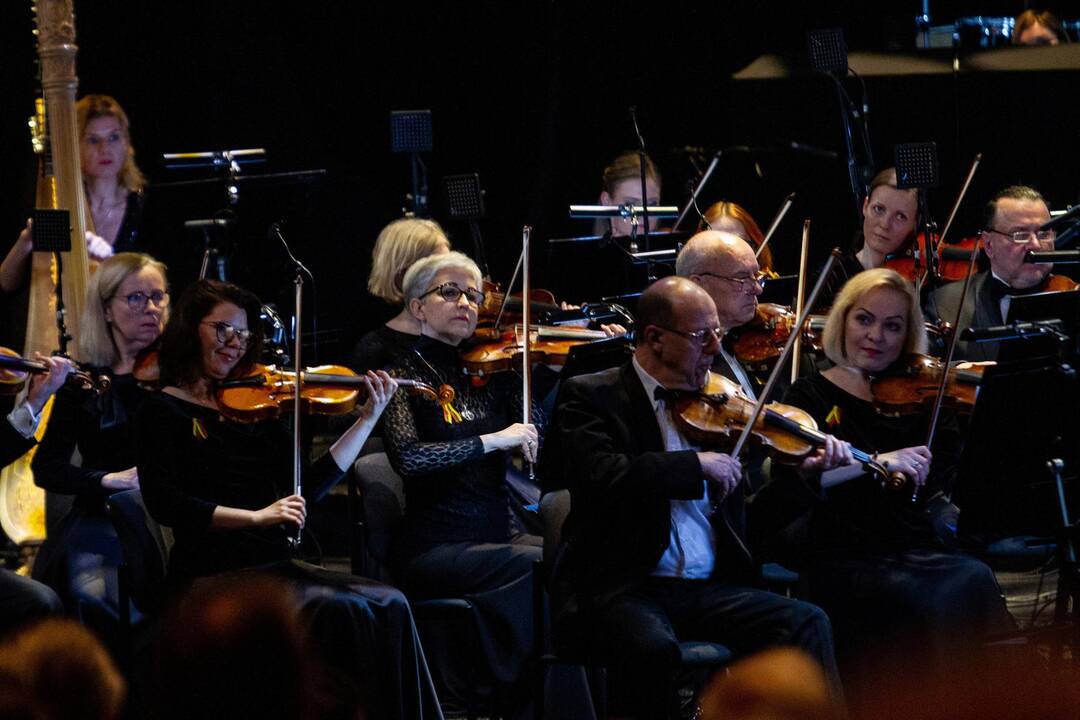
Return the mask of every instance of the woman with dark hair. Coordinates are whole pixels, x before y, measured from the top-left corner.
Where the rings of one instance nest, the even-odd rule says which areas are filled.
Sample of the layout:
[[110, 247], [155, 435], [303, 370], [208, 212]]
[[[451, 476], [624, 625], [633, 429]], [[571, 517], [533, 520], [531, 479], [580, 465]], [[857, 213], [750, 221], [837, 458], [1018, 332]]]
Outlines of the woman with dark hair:
[[291, 539], [305, 523], [308, 500], [318, 500], [345, 475], [397, 386], [383, 371], [364, 376], [368, 397], [355, 421], [325, 455], [307, 467], [302, 495], [292, 493], [292, 435], [278, 419], [245, 424], [225, 417], [214, 392], [219, 382], [240, 375], [258, 358], [262, 343], [258, 298], [236, 285], [203, 279], [190, 286], [179, 299], [161, 343], [160, 359], [162, 390], [147, 401], [138, 419], [138, 470], [148, 511], [161, 523], [173, 529], [175, 543], [170, 553], [167, 583], [174, 592], [209, 575], [258, 569], [271, 571], [289, 580], [312, 627], [316, 647], [341, 675], [371, 692], [371, 717], [418, 717], [425, 713], [439, 716], [438, 706], [408, 605], [401, 592], [379, 583], [332, 572], [298, 561]]

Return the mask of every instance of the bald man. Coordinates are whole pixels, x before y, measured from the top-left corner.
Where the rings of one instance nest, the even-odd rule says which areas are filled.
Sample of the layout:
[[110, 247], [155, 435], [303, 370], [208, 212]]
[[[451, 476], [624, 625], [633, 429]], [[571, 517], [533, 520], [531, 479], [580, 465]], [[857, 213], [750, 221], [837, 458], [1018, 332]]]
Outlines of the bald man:
[[[651, 285], [639, 298], [637, 345], [632, 360], [622, 366], [566, 381], [549, 430], [543, 462], [562, 473], [573, 498], [571, 513], [563, 529], [563, 544], [553, 569], [552, 596], [556, 643], [588, 650], [611, 667], [612, 714], [662, 718], [668, 711], [670, 674], [679, 662], [679, 641], [713, 640], [745, 653], [774, 644], [803, 647], [835, 678], [830, 624], [818, 607], [754, 588], [759, 571], [745, 544], [742, 470], [736, 458], [696, 447], [683, 436], [669, 415], [672, 391], [696, 391], [704, 386], [718, 350], [722, 327], [714, 302], [700, 286], [682, 277], [667, 277]], [[807, 467], [833, 467], [850, 459], [845, 446], [830, 443], [827, 449], [807, 462]]]

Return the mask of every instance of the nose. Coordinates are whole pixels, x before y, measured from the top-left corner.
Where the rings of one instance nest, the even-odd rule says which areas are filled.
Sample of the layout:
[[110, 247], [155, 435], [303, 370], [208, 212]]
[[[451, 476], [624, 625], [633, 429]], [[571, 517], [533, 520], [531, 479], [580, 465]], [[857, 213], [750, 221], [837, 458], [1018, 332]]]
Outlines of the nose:
[[458, 296], [457, 304], [459, 307], [463, 305], [467, 307], [471, 306], [472, 304], [464, 292]]
[[881, 324], [882, 323], [874, 322], [867, 329], [867, 338], [874, 342], [880, 342], [883, 338], [883, 328]]

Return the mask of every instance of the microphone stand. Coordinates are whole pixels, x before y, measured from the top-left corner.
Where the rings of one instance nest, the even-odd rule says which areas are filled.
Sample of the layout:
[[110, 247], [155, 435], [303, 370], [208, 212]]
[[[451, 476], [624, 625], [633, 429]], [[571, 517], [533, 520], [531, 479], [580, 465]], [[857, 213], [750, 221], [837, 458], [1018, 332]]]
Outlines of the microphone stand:
[[[271, 225], [270, 231], [280, 239], [294, 265], [295, 274], [294, 279], [295, 292], [294, 303], [294, 358], [295, 376], [293, 408], [294, 412], [293, 439], [293, 495], [302, 495], [302, 481], [301, 400], [303, 380], [301, 348], [302, 350], [302, 302], [304, 274], [311, 276], [310, 272], [292, 253], [282, 233], [278, 222]], [[303, 527], [297, 529], [296, 535], [290, 538], [290, 544], [295, 548], [299, 548], [302, 539]]]
[[692, 207], [696, 207], [697, 201], [700, 193], [711, 178], [725, 150], [721, 149], [715, 153], [701, 178], [696, 185], [691, 194], [689, 200], [672, 227], [673, 232], [678, 230], [687, 216]]

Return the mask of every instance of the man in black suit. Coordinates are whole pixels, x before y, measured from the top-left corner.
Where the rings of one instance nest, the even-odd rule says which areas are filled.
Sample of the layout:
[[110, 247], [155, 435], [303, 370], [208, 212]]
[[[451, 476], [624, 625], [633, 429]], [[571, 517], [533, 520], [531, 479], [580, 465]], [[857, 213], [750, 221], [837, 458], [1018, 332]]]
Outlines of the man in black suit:
[[[1004, 323], [1013, 296], [1044, 291], [1052, 265], [1024, 263], [1024, 256], [1030, 251], [1054, 250], [1054, 231], [1039, 232], [1039, 228], [1051, 219], [1047, 205], [1038, 190], [1024, 186], [1013, 186], [1000, 191], [985, 207], [982, 235], [986, 254], [990, 262], [990, 270], [978, 273], [972, 277], [956, 332], [972, 327], [998, 326]], [[939, 319], [953, 324], [964, 283], [954, 281], [939, 288], [928, 296], [925, 309], [926, 319]], [[996, 360], [1000, 343], [977, 343], [960, 340], [957, 344], [954, 358], [972, 361]]]
[[[639, 299], [637, 345], [632, 361], [616, 368], [574, 378], [565, 383], [547, 438], [541, 469], [564, 477], [573, 499], [551, 581], [556, 644], [590, 650], [612, 667], [612, 713], [658, 718], [666, 713], [671, 671], [679, 664], [679, 640], [715, 641], [743, 654], [776, 644], [804, 647], [835, 678], [831, 631], [827, 616], [815, 606], [756, 589], [757, 568], [745, 544], [742, 470], [738, 460], [726, 454], [701, 450], [688, 442], [670, 418], [671, 391], [702, 389], [718, 349], [721, 327], [714, 302], [702, 288], [685, 278], [667, 277], [651, 285]], [[851, 461], [847, 445], [831, 440], [825, 449], [803, 464], [808, 473]]]

